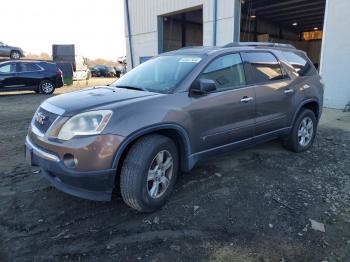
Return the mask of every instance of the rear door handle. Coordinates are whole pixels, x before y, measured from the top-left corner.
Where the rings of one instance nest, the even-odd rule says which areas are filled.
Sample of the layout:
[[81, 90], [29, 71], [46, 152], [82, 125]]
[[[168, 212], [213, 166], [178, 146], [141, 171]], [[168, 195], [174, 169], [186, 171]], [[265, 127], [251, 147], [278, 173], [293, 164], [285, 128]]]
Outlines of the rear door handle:
[[253, 100], [255, 98], [251, 97], [248, 97], [247, 96], [243, 97], [240, 101], [243, 103], [246, 103]]
[[288, 89], [284, 90], [284, 92], [285, 94], [292, 93], [295, 91], [292, 89]]

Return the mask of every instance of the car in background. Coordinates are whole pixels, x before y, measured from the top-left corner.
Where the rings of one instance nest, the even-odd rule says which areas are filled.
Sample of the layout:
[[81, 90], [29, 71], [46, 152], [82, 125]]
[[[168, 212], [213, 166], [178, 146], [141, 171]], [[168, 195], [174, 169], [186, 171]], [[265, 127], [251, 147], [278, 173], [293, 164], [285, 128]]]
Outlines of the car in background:
[[64, 85], [63, 80], [63, 76], [62, 71], [58, 68], [57, 64], [51, 62], [37, 61], [8, 61], [0, 63], [0, 92], [28, 90], [32, 90], [37, 93], [48, 94], [52, 94], [56, 88], [60, 88]]
[[116, 77], [117, 75], [115, 68], [111, 66], [107, 66], [107, 72], [106, 76], [109, 77]]
[[103, 65], [97, 65], [93, 68], [95, 68], [95, 70], [99, 72], [99, 76], [103, 77], [107, 77], [108, 71], [107, 66]]
[[115, 67], [103, 65], [97, 65], [93, 68], [95, 68], [95, 70], [99, 72], [99, 76], [104, 77], [116, 77], [117, 74], [115, 69], [113, 68]]
[[0, 42], [0, 57], [7, 57], [13, 59], [19, 59], [22, 57], [24, 57], [24, 53], [22, 49], [18, 47], [10, 46], [2, 42]]
[[101, 75], [99, 70], [94, 67], [90, 67], [89, 70], [90, 68], [91, 76], [94, 77], [100, 77]]

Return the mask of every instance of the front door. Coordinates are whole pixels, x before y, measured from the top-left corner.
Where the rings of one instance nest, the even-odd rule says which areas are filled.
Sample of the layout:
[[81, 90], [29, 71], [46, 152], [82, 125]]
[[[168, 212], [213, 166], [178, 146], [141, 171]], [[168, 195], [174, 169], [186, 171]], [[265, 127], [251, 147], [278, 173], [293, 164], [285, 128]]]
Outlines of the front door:
[[251, 87], [247, 87], [245, 77], [242, 60], [238, 53], [234, 53], [219, 57], [212, 61], [199, 76], [200, 79], [210, 79], [216, 82], [217, 90], [204, 96], [192, 97], [192, 102], [188, 110], [194, 136], [191, 141], [195, 141], [194, 146], [194, 150], [196, 153], [212, 149], [216, 149], [231, 144], [249, 143], [254, 134], [255, 100], [254, 89]]
[[9, 90], [18, 86], [16, 72], [16, 64], [14, 63], [5, 63], [0, 65], [0, 91], [4, 91]]

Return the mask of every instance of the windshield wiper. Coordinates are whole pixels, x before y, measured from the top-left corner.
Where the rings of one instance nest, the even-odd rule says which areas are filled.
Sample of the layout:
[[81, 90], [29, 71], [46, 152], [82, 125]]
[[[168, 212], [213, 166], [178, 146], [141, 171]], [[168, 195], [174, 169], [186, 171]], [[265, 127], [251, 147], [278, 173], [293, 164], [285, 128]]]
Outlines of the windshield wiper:
[[130, 86], [118, 85], [120, 86], [116, 86], [114, 87], [120, 88], [133, 90], [146, 91], [147, 91], [146, 89], [139, 87]]

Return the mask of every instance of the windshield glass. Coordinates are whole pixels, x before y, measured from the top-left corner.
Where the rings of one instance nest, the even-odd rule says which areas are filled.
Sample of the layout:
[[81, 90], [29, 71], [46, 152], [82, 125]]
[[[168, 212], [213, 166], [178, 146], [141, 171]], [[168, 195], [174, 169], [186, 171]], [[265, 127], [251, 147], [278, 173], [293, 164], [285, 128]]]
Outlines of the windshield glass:
[[196, 65], [200, 62], [201, 58], [197, 56], [161, 56], [150, 60], [136, 67], [111, 85], [115, 87], [131, 87], [157, 93], [170, 93], [192, 70]]

